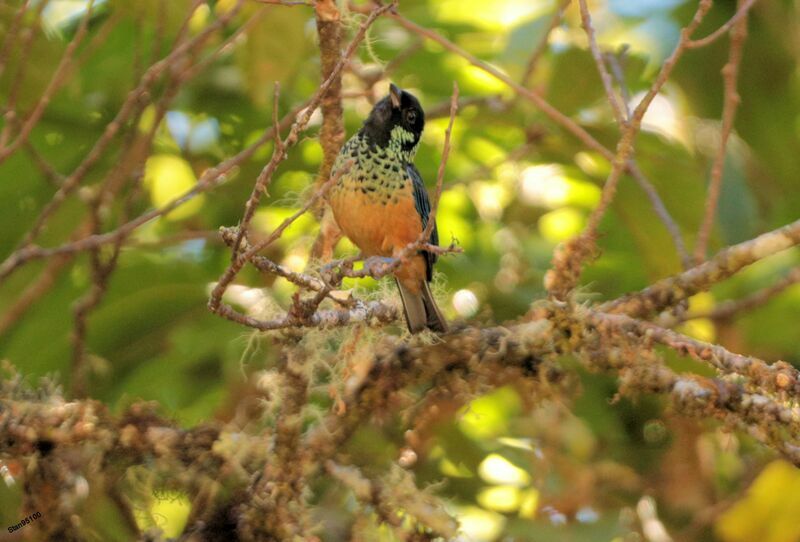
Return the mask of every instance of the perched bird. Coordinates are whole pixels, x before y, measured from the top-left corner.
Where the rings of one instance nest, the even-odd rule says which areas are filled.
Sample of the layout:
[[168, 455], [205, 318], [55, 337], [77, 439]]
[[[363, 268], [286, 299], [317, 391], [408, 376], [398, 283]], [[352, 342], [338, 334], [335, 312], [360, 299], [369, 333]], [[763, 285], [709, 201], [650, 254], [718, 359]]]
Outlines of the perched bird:
[[[330, 191], [329, 200], [335, 220], [342, 231], [361, 251], [364, 256], [394, 257], [409, 244], [417, 241], [428, 223], [431, 206], [428, 194], [419, 172], [413, 162], [425, 124], [424, 112], [415, 96], [391, 84], [389, 95], [377, 102], [360, 130], [347, 141], [341, 150], [334, 165], [333, 175], [349, 164]], [[429, 285], [437, 255], [428, 251], [421, 251], [395, 270], [394, 274], [400, 293], [409, 330], [415, 333], [427, 328], [437, 332], [447, 331], [447, 324], [433, 297]], [[438, 245], [438, 231], [434, 223], [429, 241], [430, 245]]]

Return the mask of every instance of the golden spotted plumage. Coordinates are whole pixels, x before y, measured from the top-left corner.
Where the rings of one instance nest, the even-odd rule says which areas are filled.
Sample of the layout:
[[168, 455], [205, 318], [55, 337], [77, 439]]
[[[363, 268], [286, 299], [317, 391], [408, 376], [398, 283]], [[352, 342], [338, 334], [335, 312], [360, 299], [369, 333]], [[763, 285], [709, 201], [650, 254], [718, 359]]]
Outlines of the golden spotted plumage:
[[[386, 149], [371, 148], [364, 138], [356, 136], [345, 145], [334, 167], [334, 172], [349, 160], [353, 161], [351, 167], [342, 175], [331, 191], [329, 201], [338, 225], [365, 256], [392, 256], [409, 244], [417, 240], [423, 229], [421, 218], [415, 207], [412, 183], [398, 154]], [[416, 293], [420, 290], [420, 281], [425, 279], [425, 261], [420, 255], [397, 270], [396, 275], [410, 290]]]

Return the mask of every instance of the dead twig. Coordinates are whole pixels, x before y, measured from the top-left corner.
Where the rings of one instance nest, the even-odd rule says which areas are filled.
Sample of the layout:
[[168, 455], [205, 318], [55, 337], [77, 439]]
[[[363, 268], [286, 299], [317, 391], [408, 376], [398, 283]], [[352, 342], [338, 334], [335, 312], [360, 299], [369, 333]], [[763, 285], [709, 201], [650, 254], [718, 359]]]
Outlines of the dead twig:
[[743, 9], [743, 3], [739, 1], [740, 11], [743, 15], [736, 21], [731, 33], [728, 61], [722, 69], [724, 88], [723, 108], [718, 148], [713, 163], [703, 219], [699, 228], [694, 254], [695, 262], [700, 263], [705, 259], [709, 240], [715, 217], [722, 186], [722, 180], [727, 149], [727, 144], [734, 125], [735, 116], [740, 100], [737, 88], [738, 75], [742, 57], [744, 43], [747, 35], [747, 10]]

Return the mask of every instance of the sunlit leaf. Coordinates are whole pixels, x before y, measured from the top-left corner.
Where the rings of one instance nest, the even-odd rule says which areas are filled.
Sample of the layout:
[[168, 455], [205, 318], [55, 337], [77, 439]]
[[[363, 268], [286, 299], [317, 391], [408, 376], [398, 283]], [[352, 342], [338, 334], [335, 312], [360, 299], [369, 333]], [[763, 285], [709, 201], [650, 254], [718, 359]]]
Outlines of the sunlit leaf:
[[756, 539], [765, 542], [787, 542], [800, 540], [800, 524], [795, 520], [800, 510], [800, 494], [796, 490], [800, 483], [800, 474], [795, 467], [783, 461], [775, 461], [767, 466], [753, 483], [745, 496], [719, 518], [715, 524], [716, 532], [726, 542], [748, 542]]
[[[150, 192], [153, 205], [157, 207], [162, 207], [189, 191], [196, 183], [197, 179], [189, 163], [176, 155], [154, 155], [149, 158], [145, 166], [145, 174], [144, 183]], [[165, 217], [170, 220], [181, 220], [194, 214], [202, 208], [205, 197], [201, 194], [180, 205]]]

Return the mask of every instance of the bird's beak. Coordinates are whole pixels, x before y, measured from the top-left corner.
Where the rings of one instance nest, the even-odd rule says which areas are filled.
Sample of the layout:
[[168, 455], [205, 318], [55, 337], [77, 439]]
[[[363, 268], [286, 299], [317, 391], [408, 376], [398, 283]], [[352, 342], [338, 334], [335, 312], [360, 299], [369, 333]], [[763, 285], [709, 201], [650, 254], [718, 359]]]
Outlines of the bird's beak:
[[390, 86], [390, 97], [392, 104], [393, 108], [400, 108], [401, 100], [401, 89], [392, 83]]

